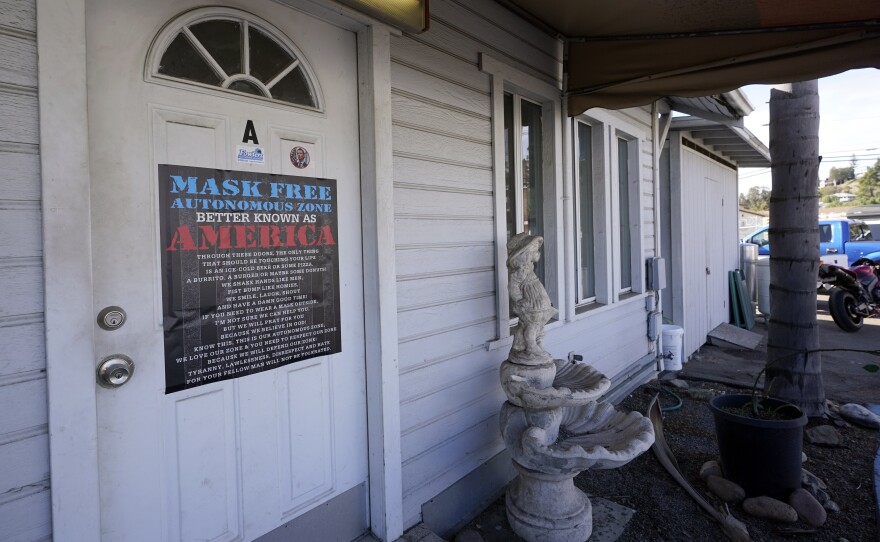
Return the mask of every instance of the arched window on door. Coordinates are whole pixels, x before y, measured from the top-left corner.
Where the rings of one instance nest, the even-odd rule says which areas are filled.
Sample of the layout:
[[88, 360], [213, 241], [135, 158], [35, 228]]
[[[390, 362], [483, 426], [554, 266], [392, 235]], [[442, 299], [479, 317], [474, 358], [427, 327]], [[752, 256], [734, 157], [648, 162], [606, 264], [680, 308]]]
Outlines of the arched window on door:
[[322, 110], [321, 93], [313, 73], [298, 48], [281, 32], [268, 23], [244, 12], [220, 8], [206, 8], [185, 13], [167, 25], [155, 40], [148, 58], [148, 77], [217, 88], [316, 110]]

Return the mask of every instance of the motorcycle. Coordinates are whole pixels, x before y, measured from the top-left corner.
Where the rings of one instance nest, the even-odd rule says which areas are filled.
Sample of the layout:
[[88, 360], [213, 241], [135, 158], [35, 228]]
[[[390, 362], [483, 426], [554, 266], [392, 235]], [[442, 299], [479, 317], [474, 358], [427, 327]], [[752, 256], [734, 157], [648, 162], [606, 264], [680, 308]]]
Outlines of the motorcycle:
[[859, 331], [862, 327], [865, 318], [880, 316], [880, 262], [864, 258], [858, 260], [849, 268], [821, 263], [819, 270], [819, 278], [824, 288], [830, 289], [829, 308], [833, 320], [842, 330], [852, 333]]

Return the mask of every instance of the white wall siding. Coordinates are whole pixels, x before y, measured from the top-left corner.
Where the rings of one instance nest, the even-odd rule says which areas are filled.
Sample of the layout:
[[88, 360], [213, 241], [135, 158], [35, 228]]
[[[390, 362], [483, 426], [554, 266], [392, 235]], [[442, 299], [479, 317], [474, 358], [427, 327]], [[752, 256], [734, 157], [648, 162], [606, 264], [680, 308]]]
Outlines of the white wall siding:
[[622, 110], [618, 114], [629, 117], [629, 121], [637, 125], [642, 131], [645, 138], [641, 147], [640, 168], [639, 172], [640, 178], [641, 212], [641, 229], [643, 244], [643, 261], [655, 256], [654, 198], [653, 147], [651, 109], [649, 105], [645, 107]]
[[392, 77], [395, 207], [398, 285], [402, 447], [405, 527], [419, 522], [422, 504], [504, 449], [497, 425], [497, 414], [504, 398], [496, 371], [506, 351], [486, 349], [486, 344], [496, 338], [496, 302], [490, 77], [478, 69], [478, 53], [487, 51], [533, 76], [557, 85], [561, 72], [558, 42], [491, 1], [438, 0], [431, 5], [431, 31], [392, 39]]
[[578, 316], [576, 320], [563, 326], [552, 327], [548, 330], [545, 345], [550, 353], [557, 359], [566, 359], [569, 352], [573, 352], [583, 355], [585, 361], [613, 380], [620, 374], [630, 369], [632, 364], [651, 352], [651, 344], [647, 338], [647, 316], [644, 297], [637, 296], [610, 306], [600, 307]]
[[51, 535], [50, 516], [47, 416], [46, 367], [44, 342], [39, 147], [37, 100], [37, 68], [35, 4], [33, 0], [0, 0], [0, 119], [0, 229], [0, 286], [4, 292], [0, 300], [0, 431], [0, 541], [27, 541], [48, 539]]
[[[398, 300], [404, 514], [405, 528], [420, 521], [422, 505], [504, 449], [496, 417], [505, 398], [499, 384], [498, 367], [507, 354], [508, 345], [490, 350], [486, 346], [497, 339], [494, 194], [493, 185], [491, 96], [489, 76], [477, 68], [481, 51], [557, 88], [561, 80], [561, 47], [559, 42], [492, 1], [435, 0], [431, 6], [431, 30], [425, 33], [392, 38], [392, 74], [395, 232]], [[544, 345], [557, 357], [564, 358], [574, 350], [612, 377], [652, 351], [646, 336], [646, 315], [643, 295], [611, 306], [597, 308], [548, 330]], [[637, 191], [643, 258], [654, 255], [652, 146], [650, 108], [639, 108], [616, 113], [643, 133]]]

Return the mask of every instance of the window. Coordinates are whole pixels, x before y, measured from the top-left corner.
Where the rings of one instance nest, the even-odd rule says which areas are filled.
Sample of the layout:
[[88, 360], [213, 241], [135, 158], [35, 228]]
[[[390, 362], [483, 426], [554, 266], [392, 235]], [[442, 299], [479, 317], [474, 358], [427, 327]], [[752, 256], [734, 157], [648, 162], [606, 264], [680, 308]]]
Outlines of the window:
[[574, 197], [575, 291], [576, 313], [591, 303], [610, 304], [632, 292], [643, 292], [641, 265], [641, 230], [639, 178], [639, 142], [636, 128], [622, 122], [614, 115], [602, 112], [593, 112], [590, 117], [582, 116], [574, 120], [573, 129], [574, 157]]
[[829, 224], [819, 224], [819, 243], [829, 243], [833, 241], [833, 227]]
[[615, 173], [618, 188], [616, 202], [616, 209], [618, 214], [619, 236], [617, 265], [616, 269], [619, 279], [618, 288], [620, 292], [631, 292], [633, 288], [633, 229], [639, 226], [632, 223], [633, 213], [633, 199], [639, 195], [634, 187], [638, 187], [637, 168], [635, 146], [631, 141], [617, 135], [617, 169]]
[[558, 87], [527, 74], [486, 54], [480, 54], [480, 69], [491, 76], [493, 163], [497, 337], [499, 346], [511, 335], [512, 313], [509, 305], [506, 243], [513, 235], [523, 232], [544, 237], [540, 260], [535, 269], [552, 303], [564, 317], [565, 311], [559, 289], [565, 279], [564, 270], [557, 264], [563, 257], [562, 209], [557, 191], [562, 189], [561, 169], [562, 155], [561, 91]]
[[267, 23], [247, 14], [229, 9], [207, 8], [187, 13], [167, 27], [157, 39], [151, 54], [151, 77], [211, 87], [313, 109], [320, 109], [320, 91], [302, 55], [291, 41]]
[[[768, 230], [764, 230], [756, 234], [751, 238], [750, 242], [756, 244], [760, 247], [765, 246], [769, 244], [769, 234]], [[828, 237], [830, 241], [831, 236], [829, 232]]]
[[850, 240], [855, 241], [868, 241], [873, 240], [872, 232], [865, 224], [857, 223], [850, 223], [849, 227], [850, 231]]
[[[532, 235], [544, 236], [544, 193], [542, 149], [542, 106], [510, 93], [504, 93], [505, 177], [507, 240], [517, 233], [526, 232]], [[544, 258], [542, 253], [542, 259], [536, 266], [536, 273], [543, 283], [545, 276]]]
[[[594, 171], [598, 164], [593, 155], [593, 148], [598, 143], [594, 137], [594, 126], [582, 121], [577, 121], [575, 134], [577, 152], [575, 156], [577, 162], [576, 205], [577, 226], [576, 231], [576, 256], [578, 263], [576, 273], [577, 299], [578, 303], [595, 301], [597, 273], [596, 266], [596, 236], [594, 203], [597, 192], [594, 188]], [[597, 130], [601, 135], [601, 126]], [[598, 175], [601, 179], [601, 170]]]

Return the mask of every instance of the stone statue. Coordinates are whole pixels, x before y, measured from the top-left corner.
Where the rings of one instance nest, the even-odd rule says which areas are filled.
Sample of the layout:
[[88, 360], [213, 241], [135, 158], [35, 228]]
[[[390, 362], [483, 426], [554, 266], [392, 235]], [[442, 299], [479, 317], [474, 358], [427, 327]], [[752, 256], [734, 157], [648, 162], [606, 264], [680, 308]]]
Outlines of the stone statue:
[[500, 367], [501, 384], [508, 398], [499, 415], [502, 434], [519, 475], [506, 490], [507, 518], [516, 533], [528, 542], [584, 542], [592, 532], [592, 507], [586, 495], [574, 486], [573, 479], [581, 471], [593, 468], [618, 468], [647, 450], [654, 441], [653, 427], [648, 419], [638, 413], [618, 411], [614, 406], [596, 400], [610, 388], [610, 381], [590, 365], [553, 358], [543, 347], [544, 325], [558, 314], [533, 268], [539, 260], [543, 238], [522, 233], [512, 237], [507, 244], [510, 306], [519, 319], [509, 357]]
[[558, 314], [534, 270], [534, 266], [540, 259], [540, 248], [544, 241], [541, 237], [521, 233], [512, 237], [507, 243], [509, 279], [508, 288], [512, 312], [519, 317], [519, 323], [514, 332], [514, 340], [511, 355], [521, 362], [530, 364], [548, 361], [552, 357], [542, 348], [543, 328], [547, 322]]

